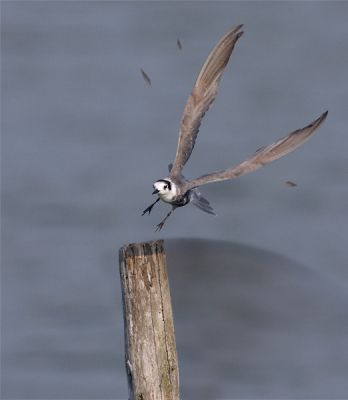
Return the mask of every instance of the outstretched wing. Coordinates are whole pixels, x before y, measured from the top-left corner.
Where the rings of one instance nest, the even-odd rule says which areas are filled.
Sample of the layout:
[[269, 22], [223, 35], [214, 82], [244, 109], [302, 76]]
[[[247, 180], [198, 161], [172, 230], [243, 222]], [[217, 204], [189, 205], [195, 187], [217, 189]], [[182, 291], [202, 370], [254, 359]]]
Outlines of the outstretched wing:
[[326, 119], [328, 112], [327, 110], [316, 120], [304, 128], [295, 131], [285, 137], [257, 150], [251, 157], [234, 167], [221, 171], [204, 175], [196, 179], [185, 186], [185, 190], [191, 189], [207, 183], [224, 180], [235, 178], [257, 169], [285, 155], [295, 149], [311, 137], [316, 132]]
[[193, 90], [188, 99], [181, 122], [178, 145], [176, 156], [170, 176], [178, 176], [183, 167], [188, 160], [193, 150], [201, 121], [205, 113], [212, 105], [216, 97], [219, 83], [222, 73], [228, 62], [236, 41], [242, 36], [243, 32], [235, 33], [244, 25], [239, 25], [226, 34], [218, 43], [214, 48], [207, 59], [198, 77]]

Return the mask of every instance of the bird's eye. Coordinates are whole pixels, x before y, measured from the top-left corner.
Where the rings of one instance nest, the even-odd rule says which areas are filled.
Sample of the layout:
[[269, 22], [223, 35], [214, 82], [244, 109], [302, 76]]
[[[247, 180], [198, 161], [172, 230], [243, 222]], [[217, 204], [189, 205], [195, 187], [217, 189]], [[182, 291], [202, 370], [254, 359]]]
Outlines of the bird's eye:
[[168, 186], [166, 184], [164, 187], [164, 190], [167, 189]]

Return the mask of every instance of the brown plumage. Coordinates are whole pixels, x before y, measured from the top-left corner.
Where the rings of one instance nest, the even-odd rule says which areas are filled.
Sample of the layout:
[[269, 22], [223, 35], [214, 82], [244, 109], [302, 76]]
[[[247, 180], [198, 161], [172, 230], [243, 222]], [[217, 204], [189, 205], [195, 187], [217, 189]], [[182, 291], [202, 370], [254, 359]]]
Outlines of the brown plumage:
[[219, 83], [222, 73], [228, 62], [236, 42], [242, 36], [243, 31], [236, 35], [234, 34], [244, 25], [239, 25], [226, 34], [218, 43], [214, 48], [205, 62], [196, 82], [192, 92], [189, 97], [185, 108], [181, 123], [178, 146], [175, 161], [170, 175], [174, 176], [181, 171], [188, 160], [193, 150], [201, 121], [205, 113], [212, 105], [216, 97]]
[[202, 176], [189, 183], [185, 186], [185, 190], [200, 186], [200, 185], [212, 182], [235, 178], [255, 170], [285, 155], [298, 147], [311, 137], [318, 129], [326, 119], [328, 112], [327, 110], [316, 120], [304, 128], [295, 131], [285, 137], [257, 150], [251, 157], [234, 167]]
[[159, 231], [168, 217], [177, 207], [181, 207], [191, 202], [203, 211], [212, 215], [216, 215], [209, 203], [200, 193], [197, 188], [204, 184], [238, 177], [255, 170], [287, 154], [305, 142], [316, 132], [326, 119], [328, 111], [324, 113], [316, 120], [304, 128], [294, 131], [285, 137], [257, 150], [250, 158], [235, 166], [225, 170], [203, 175], [190, 182], [184, 178], [181, 172], [192, 153], [203, 116], [213, 103], [216, 97], [218, 88], [222, 73], [227, 64], [236, 43], [244, 32], [237, 33], [243, 25], [239, 25], [227, 33], [214, 48], [205, 62], [187, 102], [181, 122], [178, 145], [174, 164], [169, 166], [169, 174], [166, 178], [156, 181], [153, 186], [155, 190], [152, 194], [158, 194], [159, 198], [143, 212], [143, 216], [147, 211], [150, 215], [152, 208], [160, 199], [172, 205], [172, 209], [161, 223], [156, 227]]

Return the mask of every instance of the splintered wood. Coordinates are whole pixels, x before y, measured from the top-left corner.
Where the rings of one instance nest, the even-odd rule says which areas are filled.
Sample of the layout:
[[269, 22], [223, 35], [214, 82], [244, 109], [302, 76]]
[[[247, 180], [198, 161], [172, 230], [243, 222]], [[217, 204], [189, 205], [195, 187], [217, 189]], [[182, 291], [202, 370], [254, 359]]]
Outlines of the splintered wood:
[[179, 400], [179, 388], [178, 365], [171, 303], [163, 240], [125, 246], [120, 249], [120, 270], [124, 317], [126, 360], [126, 367], [130, 400], [144, 399], [149, 400]]

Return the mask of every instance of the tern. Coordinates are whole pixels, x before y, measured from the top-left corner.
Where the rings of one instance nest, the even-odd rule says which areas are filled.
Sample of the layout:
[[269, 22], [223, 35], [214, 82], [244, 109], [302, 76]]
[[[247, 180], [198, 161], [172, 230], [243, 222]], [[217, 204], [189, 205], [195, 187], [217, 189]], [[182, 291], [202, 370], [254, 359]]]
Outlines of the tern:
[[193, 150], [202, 119], [215, 100], [219, 83], [223, 72], [227, 64], [236, 43], [243, 34], [243, 31], [237, 33], [244, 25], [239, 25], [227, 33], [217, 44], [209, 55], [202, 68], [192, 91], [188, 99], [181, 122], [177, 151], [174, 163], [169, 165], [169, 174], [166, 178], [158, 180], [153, 184], [153, 193], [158, 195], [157, 200], [147, 208], [141, 215], [150, 214], [154, 205], [160, 200], [172, 205], [172, 209], [157, 227], [156, 231], [160, 231], [165, 222], [175, 209], [191, 203], [208, 214], [216, 215], [209, 203], [196, 188], [204, 184], [235, 178], [255, 170], [285, 155], [295, 149], [306, 141], [316, 132], [326, 119], [328, 111], [324, 113], [316, 120], [304, 128], [296, 130], [285, 137], [257, 150], [252, 156], [236, 166], [224, 170], [203, 175], [190, 182], [182, 175], [181, 171], [189, 159]]

